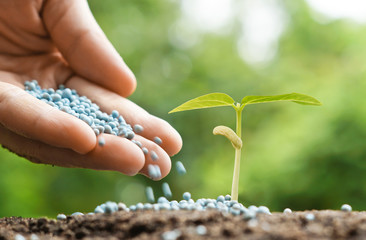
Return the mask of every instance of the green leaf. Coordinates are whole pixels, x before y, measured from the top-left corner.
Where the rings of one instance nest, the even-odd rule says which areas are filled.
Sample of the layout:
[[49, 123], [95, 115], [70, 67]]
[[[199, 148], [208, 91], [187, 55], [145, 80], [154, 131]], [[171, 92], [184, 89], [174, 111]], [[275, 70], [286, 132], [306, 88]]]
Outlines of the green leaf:
[[226, 94], [222, 93], [209, 93], [211, 94], [204, 95], [193, 99], [186, 102], [170, 111], [169, 113], [184, 111], [189, 110], [207, 108], [225, 106], [233, 106], [234, 102], [235, 102], [231, 97]]
[[267, 96], [247, 96], [242, 99], [241, 104], [244, 105], [260, 103], [272, 102], [283, 101], [291, 101], [299, 104], [308, 105], [317, 105], [315, 106], [323, 105], [318, 100], [310, 96], [302, 94], [296, 93], [292, 93], [288, 94], [279, 95]]

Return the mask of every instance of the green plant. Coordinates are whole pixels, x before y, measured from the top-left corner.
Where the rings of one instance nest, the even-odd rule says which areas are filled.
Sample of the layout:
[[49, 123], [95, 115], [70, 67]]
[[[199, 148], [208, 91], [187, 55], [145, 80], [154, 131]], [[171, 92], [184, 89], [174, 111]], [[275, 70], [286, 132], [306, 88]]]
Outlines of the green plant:
[[305, 105], [314, 105], [318, 106], [322, 104], [315, 98], [302, 94], [296, 93], [268, 96], [247, 96], [242, 99], [241, 103], [236, 103], [229, 95], [222, 93], [211, 93], [193, 99], [186, 102], [175, 108], [168, 113], [170, 113], [183, 111], [196, 109], [218, 107], [225, 106], [232, 106], [236, 113], [236, 133], [228, 127], [224, 126], [218, 126], [214, 128], [213, 132], [215, 135], [219, 134], [228, 138], [235, 149], [235, 158], [233, 178], [231, 196], [233, 200], [238, 200], [238, 188], [239, 182], [240, 162], [242, 145], [241, 134], [241, 123], [242, 111], [246, 105], [260, 103], [284, 101], [289, 101]]

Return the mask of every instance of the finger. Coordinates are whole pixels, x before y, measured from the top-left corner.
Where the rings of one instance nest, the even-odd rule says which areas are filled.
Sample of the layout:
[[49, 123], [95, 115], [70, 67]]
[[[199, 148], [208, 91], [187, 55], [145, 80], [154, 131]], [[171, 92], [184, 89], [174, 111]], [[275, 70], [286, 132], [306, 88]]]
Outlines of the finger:
[[52, 164], [53, 165], [65, 167], [71, 167], [86, 168], [98, 170], [107, 170], [118, 171], [128, 175], [136, 175], [143, 167], [145, 162], [145, 158], [141, 150], [132, 142], [126, 139], [107, 134], [100, 135], [105, 138], [106, 144], [102, 147], [98, 145], [90, 152], [86, 154], [79, 154], [69, 149], [59, 148], [37, 141], [26, 138], [15, 133], [0, 125], [0, 144], [19, 155], [28, 159], [36, 163]]
[[95, 147], [96, 143], [96, 138], [94, 132], [86, 123], [39, 100], [29, 94], [22, 89], [11, 84], [0, 82], [0, 124], [14, 132], [28, 138], [34, 139], [57, 147], [68, 148], [80, 153], [87, 153]]
[[[140, 171], [140, 173], [150, 178], [149, 174], [148, 167], [150, 164], [157, 165], [159, 166], [161, 173], [161, 178], [155, 179], [153, 180], [159, 180], [164, 177], [167, 176], [170, 171], [171, 167], [171, 161], [169, 156], [163, 149], [153, 142], [141, 136], [137, 135], [136, 135], [133, 140], [138, 141], [141, 143], [142, 147], [145, 147], [148, 151], [147, 155], [146, 153], [145, 156], [145, 163], [143, 167]], [[153, 154], [156, 154], [157, 158], [153, 157]]]
[[151, 140], [158, 136], [162, 141], [161, 147], [171, 156], [179, 152], [182, 146], [182, 140], [178, 132], [167, 122], [150, 114], [140, 107], [129, 100], [111, 92], [97, 85], [91, 83], [79, 77], [73, 77], [67, 82], [67, 87], [78, 90], [79, 94], [88, 96], [93, 101], [99, 105], [102, 109], [108, 113], [112, 113], [112, 110], [117, 110], [125, 118], [126, 122], [132, 125], [140, 124], [144, 129], [139, 135]]
[[43, 11], [43, 15], [46, 27], [50, 34], [52, 39], [71, 67], [76, 73], [114, 92], [126, 97], [133, 93], [136, 87], [136, 81], [134, 75], [114, 48], [105, 35], [95, 20], [85, 0], [66, 0], [62, 1], [56, 0], [50, 0], [45, 3]]

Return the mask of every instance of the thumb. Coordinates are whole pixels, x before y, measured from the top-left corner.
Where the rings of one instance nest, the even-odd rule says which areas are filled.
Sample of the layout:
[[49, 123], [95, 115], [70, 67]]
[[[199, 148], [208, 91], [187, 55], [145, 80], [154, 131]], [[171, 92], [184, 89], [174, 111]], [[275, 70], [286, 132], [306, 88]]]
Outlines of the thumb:
[[45, 4], [42, 12], [45, 25], [52, 39], [59, 50], [70, 66], [77, 74], [122, 96], [127, 97], [136, 89], [136, 79], [132, 72], [128, 67], [109, 41], [97, 23], [92, 14], [86, 0], [48, 0]]

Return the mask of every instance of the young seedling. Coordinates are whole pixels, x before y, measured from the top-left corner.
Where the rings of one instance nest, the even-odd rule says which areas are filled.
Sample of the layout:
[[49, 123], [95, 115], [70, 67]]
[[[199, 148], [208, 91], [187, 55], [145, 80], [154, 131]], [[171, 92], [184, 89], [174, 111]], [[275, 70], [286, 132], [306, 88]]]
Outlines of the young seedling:
[[212, 93], [210, 94], [204, 95], [193, 99], [186, 102], [169, 112], [171, 113], [196, 109], [208, 108], [225, 106], [229, 106], [233, 107], [236, 113], [236, 132], [225, 126], [218, 126], [213, 129], [213, 134], [218, 135], [223, 135], [229, 139], [235, 149], [235, 158], [233, 178], [231, 194], [232, 200], [238, 200], [238, 190], [239, 180], [240, 162], [242, 145], [241, 132], [241, 121], [242, 111], [246, 105], [261, 103], [284, 101], [288, 101], [305, 105], [313, 105], [318, 106], [322, 104], [319, 101], [313, 97], [297, 93], [293, 93], [280, 95], [264, 96], [247, 96], [242, 99], [240, 103], [236, 103], [229, 95], [222, 93]]

